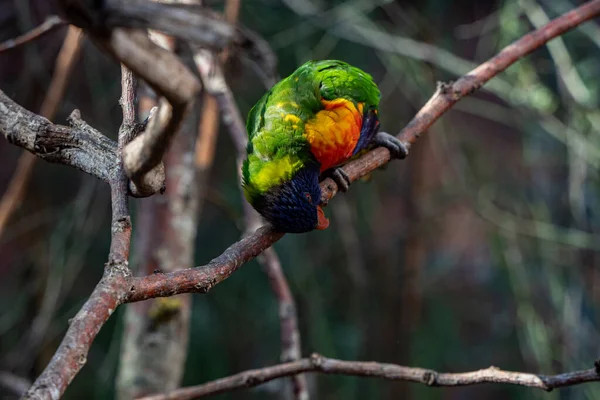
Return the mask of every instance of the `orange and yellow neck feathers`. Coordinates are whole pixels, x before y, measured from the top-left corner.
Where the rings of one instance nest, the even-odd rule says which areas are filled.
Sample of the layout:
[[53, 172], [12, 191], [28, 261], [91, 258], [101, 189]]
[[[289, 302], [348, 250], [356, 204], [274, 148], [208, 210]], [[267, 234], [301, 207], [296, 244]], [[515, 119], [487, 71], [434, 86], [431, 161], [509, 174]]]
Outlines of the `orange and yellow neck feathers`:
[[363, 104], [359, 102], [357, 108], [352, 101], [342, 98], [329, 101], [321, 100], [324, 109], [316, 113], [314, 117], [305, 123], [304, 132], [311, 147], [311, 152], [321, 165], [321, 172], [343, 163], [351, 157], [359, 139], [362, 125]]

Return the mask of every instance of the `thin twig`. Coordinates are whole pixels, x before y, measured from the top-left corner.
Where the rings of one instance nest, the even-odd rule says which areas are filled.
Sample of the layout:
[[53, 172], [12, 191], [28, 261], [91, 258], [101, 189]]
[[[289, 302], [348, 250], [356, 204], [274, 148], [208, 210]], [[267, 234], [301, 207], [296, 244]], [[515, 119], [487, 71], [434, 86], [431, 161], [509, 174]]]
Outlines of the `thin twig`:
[[[73, 26], [70, 26], [66, 35], [61, 49], [56, 60], [53, 76], [48, 90], [41, 107], [40, 115], [51, 120], [53, 120], [67, 85], [68, 79], [74, 66], [80, 52], [82, 40], [81, 30]], [[0, 237], [4, 231], [6, 224], [20, 203], [23, 197], [32, 172], [35, 164], [36, 157], [28, 152], [23, 152], [19, 158], [15, 172], [0, 203]], [[45, 24], [59, 17], [55, 17], [47, 20]]]
[[[218, 105], [214, 97], [210, 94], [205, 92], [202, 101], [202, 112], [198, 132], [195, 151], [195, 161], [196, 165], [200, 171], [200, 178], [204, 180], [213, 163], [216, 144], [219, 128], [219, 118]], [[224, 16], [227, 23], [234, 25], [237, 21], [239, 10], [241, 0], [227, 0], [225, 4], [225, 9]], [[230, 53], [229, 49], [225, 48], [219, 55], [219, 60], [221, 65], [225, 65]]]
[[7, 223], [20, 204], [24, 196], [27, 185], [32, 174], [36, 159], [34, 155], [28, 152], [23, 152], [19, 158], [13, 175], [6, 191], [4, 194], [0, 203], [0, 237], [3, 234]]
[[[265, 250], [259, 257], [260, 262], [278, 302], [280, 325], [281, 355], [281, 362], [287, 362], [296, 361], [300, 359], [302, 355], [301, 350], [301, 338], [298, 323], [297, 311], [295, 301], [284, 273], [278, 255], [272, 247]], [[292, 389], [294, 398], [298, 400], [309, 400], [309, 395], [308, 386], [306, 378], [303, 374], [296, 374], [291, 377]]]
[[6, 51], [27, 43], [36, 39], [52, 31], [53, 30], [66, 24], [67, 23], [57, 16], [49, 16], [42, 24], [29, 31], [24, 34], [13, 39], [10, 39], [4, 42], [0, 43], [0, 52]]
[[81, 51], [84, 36], [80, 28], [69, 26], [60, 51], [57, 57], [55, 64], [54, 73], [49, 87], [41, 107], [40, 115], [51, 120], [53, 120], [62, 99], [76, 62]]
[[306, 372], [318, 372], [326, 374], [346, 375], [364, 377], [375, 377], [391, 380], [415, 382], [438, 387], [451, 387], [466, 386], [487, 383], [502, 383], [541, 389], [547, 391], [557, 388], [588, 382], [600, 381], [597, 367], [591, 369], [546, 376], [519, 372], [506, 371], [493, 367], [476, 371], [463, 373], [441, 373], [430, 369], [416, 368], [384, 363], [336, 360], [324, 357], [318, 354], [314, 354], [309, 358], [264, 368], [246, 371], [201, 385], [179, 389], [164, 394], [144, 397], [137, 400], [189, 400], [256, 386], [275, 379]]

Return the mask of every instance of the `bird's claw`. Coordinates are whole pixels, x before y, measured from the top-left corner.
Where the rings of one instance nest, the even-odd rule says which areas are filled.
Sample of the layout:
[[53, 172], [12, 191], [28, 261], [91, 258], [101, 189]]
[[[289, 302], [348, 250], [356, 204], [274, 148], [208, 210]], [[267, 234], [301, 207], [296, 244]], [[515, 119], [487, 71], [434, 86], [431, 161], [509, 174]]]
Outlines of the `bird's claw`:
[[347, 192], [351, 183], [350, 177], [347, 174], [342, 168], [335, 168], [331, 170], [330, 177], [335, 181], [337, 185], [339, 190], [343, 192]]
[[405, 144], [400, 140], [394, 136], [388, 133], [384, 132], [378, 132], [375, 137], [373, 143], [377, 146], [386, 147], [390, 152], [392, 158], [403, 159], [408, 155], [408, 150]]

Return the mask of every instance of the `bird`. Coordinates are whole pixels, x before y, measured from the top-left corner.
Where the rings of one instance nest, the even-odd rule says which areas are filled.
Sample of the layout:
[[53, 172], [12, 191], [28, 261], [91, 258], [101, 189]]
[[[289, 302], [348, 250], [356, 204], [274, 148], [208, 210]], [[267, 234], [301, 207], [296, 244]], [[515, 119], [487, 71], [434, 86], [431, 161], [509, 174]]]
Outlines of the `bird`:
[[242, 165], [242, 185], [245, 198], [262, 217], [272, 224], [276, 231], [287, 233], [299, 233], [326, 229], [330, 224], [322, 209], [321, 198], [320, 177], [332, 177], [341, 191], [347, 191], [351, 180], [340, 167], [346, 162], [368, 148], [380, 146], [388, 148], [393, 158], [404, 158], [407, 154], [406, 145], [394, 136], [380, 131], [378, 109], [381, 95], [377, 85], [369, 73], [340, 60], [312, 60], [302, 65], [290, 75], [277, 83], [255, 104], [248, 114], [247, 127], [249, 139], [246, 151], [247, 155]]

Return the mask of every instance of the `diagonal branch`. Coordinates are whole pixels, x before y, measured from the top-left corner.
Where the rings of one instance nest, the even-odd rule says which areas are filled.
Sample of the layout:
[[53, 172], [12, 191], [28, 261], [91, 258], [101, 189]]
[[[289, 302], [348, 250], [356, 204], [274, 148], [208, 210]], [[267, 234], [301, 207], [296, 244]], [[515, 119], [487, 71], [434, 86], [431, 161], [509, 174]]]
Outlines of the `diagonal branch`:
[[[224, 123], [227, 127], [237, 151], [238, 178], [241, 182], [241, 169], [243, 160], [245, 156], [248, 139], [244, 123], [231, 91], [225, 79], [220, 63], [215, 54], [201, 49], [194, 58], [207, 92], [212, 96], [212, 100], [218, 103]], [[268, 248], [261, 255], [258, 260], [267, 277], [278, 302], [279, 308], [281, 347], [281, 361], [294, 361], [301, 358], [301, 343], [295, 302], [277, 254], [273, 248]], [[291, 378], [293, 391], [295, 399], [308, 400], [309, 396], [305, 375], [296, 375]], [[251, 232], [260, 226], [261, 219], [257, 212], [251, 208], [249, 204], [242, 199], [243, 203], [247, 231]]]
[[43, 23], [33, 29], [18, 37], [13, 39], [8, 40], [4, 42], [0, 43], [0, 52], [12, 49], [19, 46], [34, 40], [46, 34], [59, 27], [63, 26], [67, 23], [57, 16], [49, 16]]
[[[600, 0], [593, 0], [555, 19], [541, 28], [530, 33], [506, 47], [497, 55], [473, 70], [453, 83], [439, 83], [436, 92], [404, 129], [399, 133], [399, 138], [409, 146], [415, 143], [424, 132], [459, 100], [477, 90], [489, 80], [503, 71], [519, 59], [525, 56], [554, 38], [600, 14]], [[224, 251], [222, 255], [218, 257], [205, 266], [181, 270], [172, 273], [135, 279], [134, 289], [127, 294], [126, 302], [137, 301], [159, 296], [168, 296], [180, 293], [195, 292], [204, 293], [228, 277], [245, 263], [251, 260], [282, 237], [283, 234], [274, 232], [272, 226], [266, 225], [249, 236], [237, 242]], [[384, 148], [377, 148], [367, 153], [359, 159], [344, 165], [343, 169], [353, 182], [390, 161], [390, 152]], [[338, 189], [334, 181], [328, 178], [321, 183], [322, 201], [327, 202], [336, 195]]]
[[487, 383], [502, 383], [541, 389], [547, 391], [557, 388], [595, 381], [600, 381], [597, 367], [586, 370], [571, 372], [555, 375], [540, 375], [518, 372], [506, 371], [493, 367], [476, 371], [463, 373], [441, 373], [430, 369], [416, 368], [384, 363], [352, 361], [346, 361], [328, 358], [314, 353], [310, 358], [259, 369], [250, 370], [201, 385], [178, 389], [164, 394], [144, 397], [137, 400], [189, 400], [257, 386], [275, 379], [306, 372], [317, 372], [327, 374], [382, 378], [382, 379], [414, 382], [437, 387], [451, 387], [466, 386]]
[[[205, 266], [139, 278], [131, 278], [127, 264], [131, 228], [127, 211], [126, 180], [119, 157], [114, 157], [118, 160], [112, 174], [105, 174], [111, 184], [113, 207], [113, 224], [110, 254], [103, 278], [81, 310], [72, 321], [64, 339], [50, 363], [27, 394], [28, 398], [55, 399], [60, 397], [70, 382], [85, 362], [91, 343], [106, 320], [119, 304], [182, 293], [197, 292], [204, 293], [228, 277], [245, 263], [254, 258], [283, 236], [267, 225], [230, 246], [225, 252]], [[540, 47], [555, 37], [600, 14], [600, 0], [595, 0], [557, 18], [543, 27], [525, 36], [504, 49], [495, 57], [452, 84], [438, 84], [438, 90], [400, 134], [400, 138], [410, 145], [461, 98], [471, 93], [519, 59]], [[70, 135], [68, 143], [78, 143], [71, 128], [54, 126], [44, 119], [22, 109], [0, 92], [0, 131], [14, 143], [34, 152], [44, 151], [44, 156], [49, 157], [54, 153], [35, 145], [40, 134], [55, 144], [63, 137]], [[318, 362], [303, 360], [283, 365], [292, 369], [287, 375], [318, 369], [324, 372], [358, 375], [358, 371], [350, 367], [358, 364], [320, 358]], [[350, 178], [356, 180], [389, 161], [389, 150], [378, 148], [343, 167]], [[598, 380], [596, 369], [542, 378], [528, 375], [542, 381], [528, 386], [546, 388], [559, 387], [586, 381]], [[465, 384], [461, 374], [443, 375], [429, 372], [419, 378], [440, 386], [445, 378], [454, 378], [458, 384]], [[337, 187], [331, 179], [322, 182], [323, 200], [327, 201], [337, 193]], [[515, 376], [510, 373], [502, 380], [493, 380], [487, 372], [479, 372], [478, 382], [510, 382]], [[108, 41], [121, 37], [130, 44], [120, 48], [135, 51], [134, 40], [123, 30], [120, 37], [113, 32]], [[363, 364], [369, 376], [375, 374], [381, 364]], [[72, 122], [77, 132], [86, 127], [74, 114]], [[139, 69], [130, 68], [137, 74], [153, 68], [130, 62]], [[65, 161], [63, 153], [62, 163], [78, 166], [71, 160]], [[119, 148], [123, 148], [124, 140], [119, 139]], [[56, 154], [66, 151], [57, 146]], [[114, 144], [109, 141], [109, 148], [114, 149]], [[89, 133], [91, 141], [97, 137]]]

